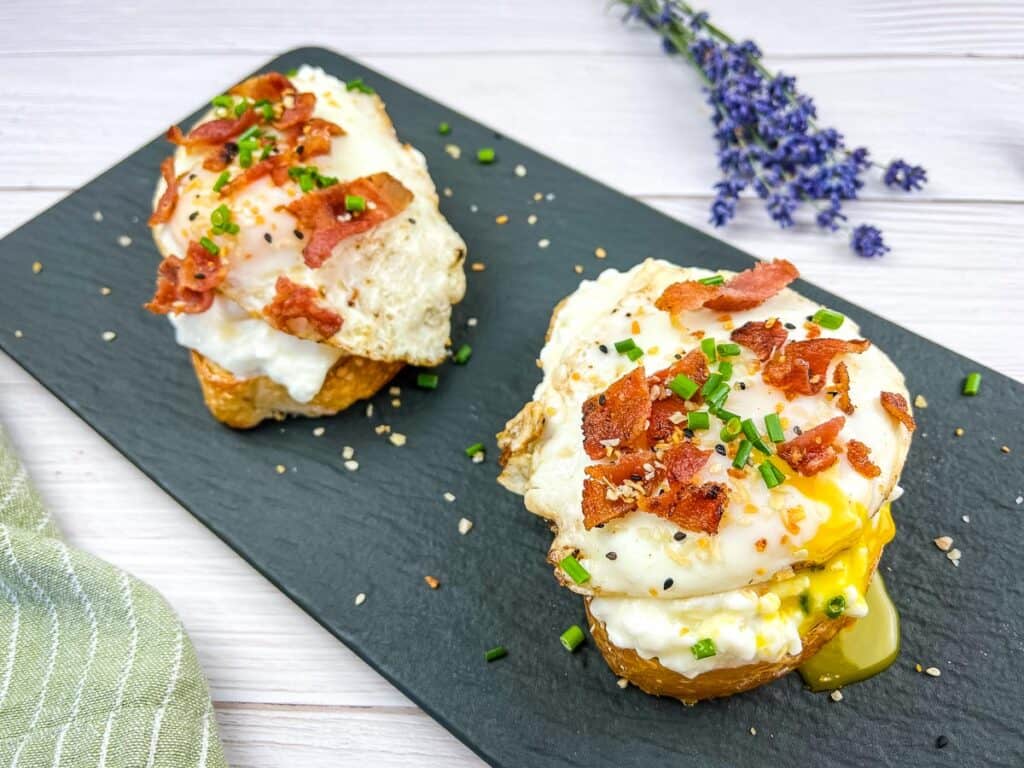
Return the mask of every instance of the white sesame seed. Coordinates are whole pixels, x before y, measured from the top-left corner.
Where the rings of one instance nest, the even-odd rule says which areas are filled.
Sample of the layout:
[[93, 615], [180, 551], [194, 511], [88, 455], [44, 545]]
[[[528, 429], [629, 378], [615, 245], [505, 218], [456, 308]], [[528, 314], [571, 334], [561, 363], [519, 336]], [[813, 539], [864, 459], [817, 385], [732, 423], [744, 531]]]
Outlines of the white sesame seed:
[[961, 519], [965, 523], [970, 523], [970, 516], [968, 515], [963, 515]]
[[113, 331], [104, 331], [101, 335], [102, 340], [106, 342], [111, 342], [117, 338], [117, 334]]
[[474, 317], [467, 318], [467, 327], [476, 327], [478, 323], [478, 318]]
[[453, 493], [449, 492], [445, 492], [443, 495], [444, 500], [450, 503], [455, 501], [456, 497]]
[[359, 466], [358, 462], [350, 459], [344, 462], [344, 467], [349, 471], [353, 472], [358, 470]]
[[749, 731], [752, 736], [756, 736], [757, 734], [757, 729], [754, 727], [750, 727]]
[[312, 434], [317, 437], [322, 436], [325, 432], [325, 427], [317, 427], [312, 430]]
[[472, 462], [478, 464], [483, 463], [486, 457], [484, 451], [479, 451], [472, 456]]
[[553, 193], [547, 193], [544, 198], [548, 201], [553, 201], [555, 198], [555, 194]]
[[35, 261], [32, 265], [32, 270], [34, 274], [39, 274], [43, 269], [43, 264], [39, 261]]
[[389, 439], [391, 443], [397, 447], [401, 447], [405, 445], [407, 441], [406, 437], [404, 434], [396, 432], [390, 435]]
[[400, 408], [402, 403], [400, 399], [398, 398], [393, 398], [391, 401], [391, 406], [395, 408]]
[[955, 548], [947, 552], [946, 556], [954, 565], [958, 565], [961, 558], [962, 554], [960, 550]]
[[102, 286], [100, 289], [100, 294], [104, 296], [107, 296], [111, 294], [111, 290], [110, 288], [106, 286]]
[[629, 683], [628, 679], [624, 678], [620, 678], [617, 680], [617, 684], [620, 689], [624, 689], [628, 687]]
[[374, 413], [374, 407], [373, 403], [368, 403], [366, 409], [366, 418], [372, 418]]
[[375, 427], [375, 433], [379, 435], [387, 434], [391, 431], [390, 426], [385, 424], [382, 424]]
[[446, 186], [443, 190], [443, 195], [448, 198], [452, 197], [453, 193], [452, 189]]
[[536, 224], [538, 217], [534, 214], [530, 214], [527, 218], [527, 223], [532, 226]]
[[940, 537], [933, 539], [935, 546], [944, 552], [948, 552], [952, 546], [953, 542], [952, 538], [948, 536], [940, 536]]
[[19, 338], [17, 339], [23, 338], [24, 335], [22, 330], [18, 329], [17, 328], [14, 332], [14, 334], [15, 338]]
[[937, 677], [941, 676], [941, 670], [933, 666], [934, 667], [929, 667], [924, 670], [926, 674], [932, 677]]
[[479, 211], [479, 207], [475, 204], [470, 204], [469, 208], [472, 213], [475, 213]]
[[132, 244], [132, 240], [129, 236], [125, 235], [120, 235], [117, 240], [118, 244], [123, 247], [128, 247]]
[[342, 453], [343, 459], [349, 460], [353, 458], [355, 453], [355, 449], [351, 446], [343, 446]]
[[919, 394], [914, 398], [914, 406], [922, 409], [927, 408], [928, 404], [926, 399], [923, 395]]
[[93, 220], [97, 222], [103, 222], [103, 215], [101, 211], [95, 210], [92, 215]]
[[842, 701], [844, 697], [840, 690], [834, 690], [830, 695], [831, 700], [837, 703]]
[[542, 249], [548, 248], [550, 244], [550, 239], [544, 238], [538, 241], [538, 247]]
[[1021, 505], [1024, 501], [1024, 496], [1017, 496], [1015, 500], [1016, 505]]
[[279, 464], [275, 466], [275, 470], [277, 474], [283, 474], [286, 472], [286, 468], [283, 464]]
[[516, 176], [521, 178], [527, 176], [527, 170], [525, 166], [521, 164], [515, 166], [514, 172]]
[[607, 256], [607, 251], [602, 247], [597, 247], [594, 252], [596, 259], [605, 259]]
[[391, 386], [389, 389], [389, 395], [393, 397], [400, 396], [401, 392], [401, 388], [397, 386]]
[[452, 144], [447, 144], [444, 149], [446, 153], [454, 159], [459, 159], [461, 156], [461, 149], [458, 145]]
[[358, 593], [355, 597], [354, 602], [356, 606], [360, 606], [365, 602], [366, 598], [366, 593]]
[[459, 520], [458, 525], [458, 530], [461, 535], [466, 535], [471, 530], [473, 526], [473, 522], [468, 519], [463, 517]]

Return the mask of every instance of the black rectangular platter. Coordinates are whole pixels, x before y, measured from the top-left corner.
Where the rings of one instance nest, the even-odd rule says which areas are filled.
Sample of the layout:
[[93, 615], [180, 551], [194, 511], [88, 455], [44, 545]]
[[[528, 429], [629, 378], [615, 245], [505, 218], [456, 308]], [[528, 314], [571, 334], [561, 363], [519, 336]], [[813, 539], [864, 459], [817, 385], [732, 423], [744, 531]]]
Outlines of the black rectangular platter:
[[[910, 390], [928, 398], [903, 479], [906, 495], [894, 506], [899, 530], [881, 565], [902, 615], [903, 655], [887, 672], [848, 689], [841, 705], [806, 691], [796, 674], [748, 694], [690, 708], [619, 687], [592, 644], [568, 655], [557, 641], [562, 629], [584, 620], [579, 599], [557, 587], [544, 557], [550, 538], [545, 525], [498, 485], [493, 436], [529, 397], [540, 376], [534, 363], [554, 304], [578, 285], [577, 262], [591, 278], [602, 267], [627, 268], [648, 256], [713, 268], [746, 269], [751, 257], [528, 149], [354, 62], [325, 49], [307, 48], [287, 53], [264, 67], [283, 71], [307, 62], [345, 79], [361, 77], [381, 94], [402, 137], [426, 153], [437, 186], [454, 190], [441, 207], [486, 271], [468, 273], [468, 296], [455, 310], [452, 339], [474, 346], [468, 367], [444, 366], [437, 391], [417, 390], [414, 371], [401, 372], [402, 408], [393, 408], [385, 390], [376, 397], [373, 419], [360, 406], [321, 422], [327, 434], [314, 438], [312, 421], [294, 420], [236, 433], [207, 415], [185, 351], [174, 344], [167, 320], [144, 313], [158, 257], [145, 224], [158, 166], [170, 147], [156, 139], [0, 242], [0, 347], [326, 628], [492, 765], [521, 766], [1024, 765], [1024, 581], [1017, 569], [1022, 534], [1024, 386], [809, 284], [797, 284], [798, 290], [851, 316], [906, 372]], [[948, 532], [964, 554], [957, 569], [930, 542]], [[981, 396], [962, 398], [959, 383], [969, 369], [985, 374]], [[489, 447], [486, 463], [471, 464], [463, 449], [479, 440]], [[374, 431], [383, 422], [409, 438], [400, 449]], [[956, 312], [954, 291], [935, 293], [936, 312]], [[361, 469], [342, 469], [341, 446], [355, 446]], [[499, 161], [481, 166], [472, 157], [482, 146], [495, 146]], [[510, 656], [486, 665], [482, 652], [501, 643]], [[941, 679], [916, 673], [915, 663], [941, 668]], [[462, 515], [476, 522], [469, 536], [456, 531]], [[426, 573], [442, 580], [438, 591], [425, 588]], [[464, 150], [459, 160], [444, 151], [449, 141]], [[451, 137], [437, 134], [441, 120], [453, 124]], [[591, 256], [598, 245], [610, 254], [603, 263]], [[116, 342], [101, 341], [105, 330], [117, 331]], [[361, 607], [352, 601], [359, 591], [370, 596]], [[518, 163], [529, 169], [525, 179], [512, 172]]]

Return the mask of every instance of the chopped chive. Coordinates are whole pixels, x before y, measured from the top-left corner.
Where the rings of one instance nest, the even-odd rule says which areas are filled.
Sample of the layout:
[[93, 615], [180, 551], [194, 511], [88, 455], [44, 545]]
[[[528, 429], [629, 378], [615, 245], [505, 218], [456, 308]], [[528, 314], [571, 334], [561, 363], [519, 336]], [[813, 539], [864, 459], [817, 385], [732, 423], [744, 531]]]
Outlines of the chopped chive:
[[441, 135], [447, 135], [451, 133], [451, 125], [447, 122], [441, 122], [438, 126], [438, 133]]
[[845, 612], [846, 608], [846, 598], [842, 595], [837, 595], [829, 600], [826, 604], [824, 611], [829, 618], [837, 618]]
[[766, 454], [771, 454], [771, 449], [763, 441], [757, 429], [756, 425], [752, 419], [748, 418], [743, 420], [742, 425], [743, 433], [758, 450]]
[[358, 91], [365, 94], [373, 94], [375, 93], [374, 89], [364, 83], [363, 78], [356, 78], [346, 83], [346, 91]]
[[715, 373], [711, 374], [701, 389], [701, 395], [706, 398], [722, 383], [723, 377], [719, 374]]
[[204, 236], [200, 238], [200, 245], [213, 255], [218, 255], [220, 250], [219, 246], [209, 238]]
[[579, 562], [573, 555], [568, 555], [560, 561], [559, 565], [573, 580], [576, 584], [582, 584], [586, 582], [590, 579], [590, 574]]
[[260, 160], [264, 160], [269, 157], [273, 149], [273, 145], [267, 145], [263, 150], [260, 155]]
[[730, 442], [740, 436], [742, 432], [742, 426], [740, 420], [736, 418], [732, 418], [723, 427], [720, 432], [720, 437], [723, 442]]
[[582, 629], [577, 625], [572, 625], [560, 635], [560, 642], [567, 651], [572, 652], [584, 641], [585, 637]]
[[719, 406], [715, 408], [710, 408], [708, 409], [722, 421], [727, 422], [734, 418], [739, 418], [738, 415]]
[[738, 447], [737, 452], [733, 460], [732, 465], [734, 468], [743, 469], [746, 465], [752, 450], [752, 445], [749, 440], [743, 438]]
[[505, 657], [508, 653], [506, 648], [502, 646], [497, 646], [491, 649], [490, 649], [485, 652], [485, 660], [489, 663]]
[[238, 157], [239, 159], [239, 164], [241, 168], [249, 168], [252, 164], [252, 149], [247, 147], [243, 148], [240, 148]]
[[228, 182], [230, 178], [230, 174], [229, 171], [225, 170], [218, 177], [213, 187], [213, 192], [219, 192]]
[[625, 353], [627, 358], [631, 361], [635, 361], [641, 357], [642, 357], [644, 353], [642, 349], [638, 347], [629, 350]]
[[298, 73], [298, 69], [293, 67], [286, 71], [286, 76], [290, 78], [295, 77]]
[[230, 109], [233, 107], [234, 101], [230, 95], [226, 94], [222, 94], [213, 98], [211, 101], [212, 106], [221, 108]]
[[739, 355], [741, 351], [739, 345], [732, 342], [717, 345], [717, 352], [719, 357], [735, 356]]
[[239, 144], [248, 140], [259, 136], [262, 130], [256, 125], [250, 127], [239, 136], [238, 141]]
[[482, 148], [477, 151], [477, 161], [482, 164], [491, 164], [495, 162], [496, 158], [496, 153], [494, 149], [488, 147], [486, 148]]
[[724, 381], [728, 381], [732, 378], [733, 370], [733, 364], [727, 361], [721, 361], [718, 366], [717, 373], [721, 375]]
[[964, 382], [962, 392], [966, 396], [974, 396], [978, 394], [982, 377], [980, 373], [977, 372], [973, 372], [968, 374]]
[[472, 355], [472, 348], [467, 344], [462, 344], [453, 356], [453, 362], [460, 365], [466, 364]]
[[710, 420], [708, 412], [704, 411], [692, 411], [687, 414], [687, 427], [690, 429], [708, 429], [710, 426]]
[[356, 195], [345, 195], [345, 207], [346, 211], [355, 212], [361, 212], [366, 210], [366, 200], [362, 196]]
[[316, 173], [315, 178], [316, 183], [319, 188], [323, 188], [332, 186], [338, 183], [338, 177], [329, 177]]
[[465, 453], [468, 457], [472, 457], [479, 453], [483, 453], [485, 449], [483, 443], [476, 443], [469, 446], [465, 449]]
[[821, 308], [812, 317], [813, 322], [822, 327], [832, 330], [838, 329], [844, 322], [845, 318], [842, 314], [825, 308]]
[[779, 417], [776, 413], [769, 413], [764, 419], [767, 432], [770, 440], [775, 443], [780, 443], [785, 441], [784, 431], [783, 431]]
[[226, 205], [227, 204], [221, 204], [211, 212], [210, 219], [214, 227], [224, 227], [230, 220], [231, 216], [230, 211]]
[[811, 612], [811, 597], [809, 591], [804, 591], [799, 596], [799, 604], [803, 613], [808, 616]]
[[709, 406], [717, 408], [723, 405], [727, 399], [731, 391], [731, 387], [724, 381], [706, 398]]
[[272, 103], [266, 99], [255, 102], [254, 108], [259, 110], [265, 120], [272, 120], [274, 116], [274, 111]]
[[427, 373], [419, 373], [417, 377], [417, 386], [424, 389], [436, 389], [439, 382], [439, 377], [437, 374]]
[[717, 655], [717, 648], [712, 638], [704, 638], [697, 641], [691, 648], [694, 657], [699, 660]]
[[631, 337], [614, 343], [614, 347], [618, 353], [625, 353], [630, 350], [636, 348], [635, 342]]
[[695, 394], [699, 386], [694, 380], [680, 373], [672, 379], [668, 384], [668, 388], [674, 393], [684, 400], [687, 400]]
[[705, 278], [701, 278], [696, 282], [706, 285], [719, 285], [724, 284], [725, 280], [724, 276], [716, 274]]
[[701, 348], [709, 362], [714, 362], [717, 360], [716, 349], [716, 344], [714, 338], [703, 338], [700, 344]]
[[240, 117], [249, 109], [250, 103], [244, 98], [234, 106], [234, 113], [236, 117]]
[[777, 470], [771, 462], [767, 460], [758, 465], [758, 470], [766, 486], [770, 489], [780, 485], [782, 481], [777, 474]]

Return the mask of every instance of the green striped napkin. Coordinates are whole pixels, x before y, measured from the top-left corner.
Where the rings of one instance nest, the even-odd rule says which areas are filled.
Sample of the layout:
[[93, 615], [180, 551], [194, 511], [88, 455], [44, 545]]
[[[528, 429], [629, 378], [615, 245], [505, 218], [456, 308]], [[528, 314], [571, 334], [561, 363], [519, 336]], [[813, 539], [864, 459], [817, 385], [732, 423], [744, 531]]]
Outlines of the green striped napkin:
[[64, 543], [0, 427], [0, 765], [12, 768], [63, 767], [118, 768], [225, 767], [207, 686], [192, 647], [177, 616], [156, 591], [122, 571]]

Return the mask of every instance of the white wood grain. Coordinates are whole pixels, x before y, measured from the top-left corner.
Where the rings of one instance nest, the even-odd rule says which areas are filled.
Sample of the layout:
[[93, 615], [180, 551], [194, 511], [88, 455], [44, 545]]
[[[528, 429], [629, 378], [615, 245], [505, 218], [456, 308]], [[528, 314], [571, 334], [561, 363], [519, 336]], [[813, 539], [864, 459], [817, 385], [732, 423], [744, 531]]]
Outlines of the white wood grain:
[[[282, 50], [313, 42], [345, 52], [551, 155], [694, 225], [706, 227], [707, 190], [715, 175], [705, 112], [694, 80], [677, 61], [665, 58], [645, 29], [623, 29], [601, 0], [521, 0], [483, 4], [452, 1], [351, 3], [309, 0], [293, 11], [274, 0], [213, 4], [193, 0], [97, 3], [80, 0], [10, 0], [0, 5], [0, 57], [6, 118], [0, 127], [0, 231], [4, 233], [127, 154], [215, 91]], [[895, 250], [883, 260], [862, 263], [838, 241], [813, 232], [779, 232], [755, 210], [717, 235], [762, 257], [787, 256], [812, 280], [921, 333], [1024, 380], [1024, 349], [1013, 335], [1020, 324], [1011, 313], [1024, 289], [1020, 242], [1024, 242], [1024, 3], [986, 0], [867, 0], [816, 4], [790, 0], [764, 4], [719, 0], [708, 5], [716, 20], [739, 36], [751, 35], [818, 100], [821, 117], [886, 158], [897, 154], [927, 165], [932, 179], [926, 195], [905, 199], [874, 187], [852, 212], [883, 227]], [[480, 765], [480, 761], [270, 585], [7, 358], [0, 355], [0, 415], [63, 529], [73, 542], [138, 574], [161, 590], [183, 616], [210, 681], [229, 762], [234, 766]], [[599, 267], [589, 254], [560, 254], [592, 273]], [[949, 295], [956, 289], [957, 312], [950, 312]]]

